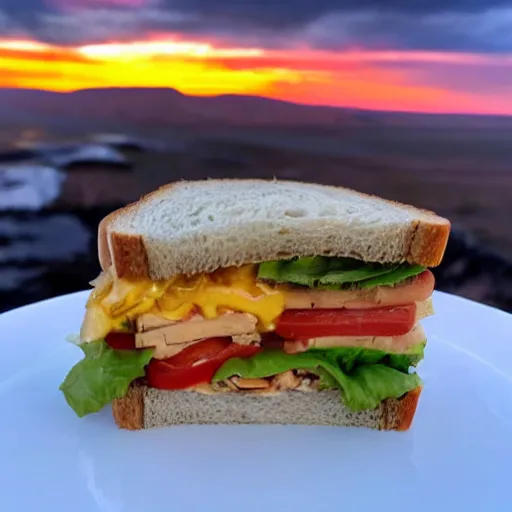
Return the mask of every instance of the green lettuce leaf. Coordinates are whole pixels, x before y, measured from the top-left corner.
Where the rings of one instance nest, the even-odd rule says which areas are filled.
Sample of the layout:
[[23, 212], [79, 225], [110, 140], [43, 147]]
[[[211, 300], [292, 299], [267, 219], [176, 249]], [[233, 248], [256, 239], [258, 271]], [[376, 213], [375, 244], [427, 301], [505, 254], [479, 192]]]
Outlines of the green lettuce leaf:
[[387, 365], [400, 371], [407, 372], [410, 367], [416, 367], [420, 361], [424, 358], [424, 349], [427, 341], [416, 345], [411, 348], [407, 354], [398, 354], [388, 353], [384, 359], [386, 364]]
[[403, 264], [389, 273], [373, 277], [362, 282], [360, 286], [364, 288], [368, 288], [378, 286], [392, 286], [397, 283], [424, 272], [426, 268], [419, 265], [413, 265]]
[[425, 267], [417, 265], [402, 264], [386, 265], [374, 263], [367, 263], [354, 259], [317, 256], [316, 257], [298, 258], [290, 260], [263, 262], [259, 265], [257, 278], [282, 283], [290, 283], [303, 286], [333, 289], [338, 289], [348, 285], [361, 287], [392, 286], [424, 271]]
[[342, 368], [344, 372], [349, 372], [356, 367], [365, 364], [383, 364], [400, 371], [407, 372], [411, 366], [415, 366], [424, 358], [424, 348], [427, 342], [423, 342], [412, 346], [405, 354], [392, 353], [381, 350], [356, 347], [334, 347], [326, 349], [320, 349], [312, 348], [307, 351], [308, 354], [312, 354], [329, 361], [333, 364]]
[[258, 278], [272, 280], [282, 282], [288, 282], [309, 287], [313, 287], [320, 276], [324, 275], [329, 269], [329, 262], [327, 258], [321, 257], [309, 257], [286, 261], [271, 261], [260, 264], [258, 271]]
[[390, 354], [381, 351], [345, 348], [341, 349], [314, 349], [296, 354], [287, 354], [279, 350], [265, 350], [249, 358], [232, 358], [225, 362], [213, 377], [212, 382], [218, 382], [234, 376], [245, 378], [264, 378], [290, 370], [303, 369], [320, 376], [324, 388], [338, 388], [341, 392], [341, 397], [346, 406], [355, 411], [366, 409], [374, 409], [385, 398], [397, 398], [420, 385], [422, 381], [417, 374], [406, 373], [408, 367], [404, 370], [407, 358], [415, 363], [423, 349], [415, 348], [415, 353], [390, 359]]
[[79, 417], [96, 412], [116, 398], [120, 398], [126, 395], [130, 383], [137, 378], [145, 375], [144, 367], [150, 362], [154, 349], [136, 350], [114, 350], [107, 345], [103, 339], [89, 343], [83, 343], [78, 346], [83, 350], [85, 357], [72, 368], [59, 388], [63, 392], [67, 402]]
[[344, 401], [348, 407], [355, 411], [367, 409], [375, 409], [381, 401], [390, 398], [398, 398], [421, 385], [422, 381], [416, 373], [408, 374], [381, 364], [365, 365], [358, 367], [347, 377], [345, 382], [339, 381], [340, 387]]

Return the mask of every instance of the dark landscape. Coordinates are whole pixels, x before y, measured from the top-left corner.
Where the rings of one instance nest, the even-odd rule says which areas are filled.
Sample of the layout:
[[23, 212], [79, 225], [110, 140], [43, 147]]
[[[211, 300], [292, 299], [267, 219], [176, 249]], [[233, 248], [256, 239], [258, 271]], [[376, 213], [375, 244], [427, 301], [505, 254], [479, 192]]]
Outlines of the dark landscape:
[[[96, 249], [96, 227], [101, 218], [112, 210], [165, 183], [179, 179], [246, 177], [293, 179], [340, 185], [434, 210], [452, 220], [453, 230], [444, 263], [435, 271], [439, 289], [477, 300], [512, 312], [512, 118], [492, 116], [419, 115], [321, 107], [310, 107], [253, 97], [231, 96], [200, 98], [185, 96], [170, 89], [119, 89], [89, 90], [66, 94], [17, 89], [0, 89], [0, 311], [65, 293], [84, 289], [99, 270]], [[114, 153], [100, 153], [99, 146]]]

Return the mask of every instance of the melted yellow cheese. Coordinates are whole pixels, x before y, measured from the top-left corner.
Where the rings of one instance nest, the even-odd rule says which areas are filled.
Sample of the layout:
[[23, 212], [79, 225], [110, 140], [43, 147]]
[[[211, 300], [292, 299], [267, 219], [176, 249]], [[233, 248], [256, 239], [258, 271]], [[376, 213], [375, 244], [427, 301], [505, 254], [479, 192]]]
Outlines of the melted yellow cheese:
[[102, 338], [112, 330], [121, 330], [126, 327], [126, 323], [146, 313], [153, 313], [177, 321], [184, 319], [194, 310], [198, 309], [205, 318], [211, 319], [227, 311], [238, 311], [252, 314], [258, 318], [260, 331], [273, 330], [275, 320], [284, 310], [284, 298], [281, 293], [256, 281], [256, 267], [251, 264], [238, 268], [232, 267], [219, 270], [210, 274], [201, 274], [190, 277], [181, 276], [165, 281], [114, 279], [110, 272], [104, 272], [91, 283], [94, 287], [87, 304], [86, 314], [81, 331], [82, 341], [91, 341]]

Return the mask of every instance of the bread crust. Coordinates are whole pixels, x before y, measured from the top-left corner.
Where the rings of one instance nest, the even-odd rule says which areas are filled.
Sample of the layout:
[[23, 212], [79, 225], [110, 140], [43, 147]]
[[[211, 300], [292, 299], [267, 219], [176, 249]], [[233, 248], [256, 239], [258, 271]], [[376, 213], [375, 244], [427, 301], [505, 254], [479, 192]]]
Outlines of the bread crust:
[[150, 278], [149, 267], [149, 263], [146, 249], [144, 243], [143, 237], [139, 235], [128, 236], [116, 233], [112, 233], [110, 240], [112, 250], [114, 267], [119, 270], [117, 274], [120, 278], [125, 277], [136, 278]]
[[127, 395], [125, 397], [118, 399], [114, 399], [112, 405], [112, 411], [115, 422], [121, 428], [131, 430], [139, 430], [144, 428], [144, 397], [145, 387], [143, 383], [136, 381], [130, 385]]
[[[98, 230], [98, 251], [99, 259], [102, 269], [106, 270], [113, 264], [117, 276], [121, 278], [151, 278], [151, 268], [147, 252], [142, 235], [110, 232], [111, 225], [118, 218], [128, 214], [140, 205], [153, 200], [162, 194], [189, 182], [182, 181], [165, 185], [152, 192], [142, 196], [138, 202], [132, 203], [111, 213], [101, 221]], [[408, 238], [407, 250], [402, 259], [408, 263], [422, 265], [428, 267], [434, 267], [440, 264], [444, 255], [449, 236], [451, 225], [448, 220], [438, 216], [433, 212], [385, 199], [341, 187], [333, 187], [325, 186], [326, 188], [347, 190], [360, 197], [369, 198], [402, 208], [419, 217], [411, 223]], [[240, 182], [256, 184], [269, 182], [267, 180], [207, 180], [214, 185], [226, 182]], [[242, 261], [240, 264], [251, 263], [256, 261]], [[159, 277], [172, 278], [172, 275]], [[282, 256], [290, 257], [295, 255], [291, 254]]]
[[431, 224], [418, 221], [414, 223], [414, 232], [410, 239], [411, 241], [407, 257], [407, 262], [413, 264], [419, 264], [428, 267], [434, 267], [440, 264], [443, 258], [449, 237], [451, 227], [450, 223], [435, 223]]
[[[411, 427], [415, 414], [422, 388], [418, 387], [399, 399], [388, 399], [383, 401], [378, 411], [378, 421], [375, 425], [366, 424], [363, 418], [358, 425], [384, 430], [406, 431]], [[118, 427], [123, 429], [136, 430], [147, 428], [144, 415], [145, 409], [146, 392], [149, 388], [140, 382], [131, 384], [128, 394], [124, 398], [115, 400], [113, 404], [113, 416]], [[226, 408], [225, 424], [238, 423], [231, 420], [232, 414]], [[269, 400], [269, 416], [274, 413], [272, 401], [273, 397], [266, 397], [265, 400]], [[339, 402], [339, 395], [333, 398], [336, 407], [343, 407]], [[317, 419], [312, 417], [309, 424], [318, 425]], [[249, 401], [256, 395], [246, 394], [245, 399]], [[362, 417], [366, 412], [354, 413], [356, 423], [358, 413]], [[178, 393], [175, 391], [159, 391], [159, 393]], [[282, 391], [285, 395], [289, 393], [298, 393], [295, 391]], [[331, 424], [331, 426], [345, 426], [342, 424]], [[197, 423], [207, 423], [207, 421], [201, 421]], [[180, 393], [187, 393], [186, 390]]]
[[382, 430], [390, 430], [405, 431], [409, 429], [412, 424], [422, 390], [421, 385], [415, 389], [409, 392], [401, 398], [397, 400], [387, 400], [384, 402], [385, 406], [385, 413], [383, 414], [381, 426]]

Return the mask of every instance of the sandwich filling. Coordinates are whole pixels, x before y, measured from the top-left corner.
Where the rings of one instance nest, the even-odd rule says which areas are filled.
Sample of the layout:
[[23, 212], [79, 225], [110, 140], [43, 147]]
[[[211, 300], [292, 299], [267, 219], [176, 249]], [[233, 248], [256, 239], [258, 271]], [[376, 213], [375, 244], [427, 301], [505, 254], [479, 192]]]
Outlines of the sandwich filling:
[[191, 390], [204, 393], [248, 393], [268, 395], [284, 391], [320, 391], [324, 389], [339, 389], [342, 402], [353, 411], [376, 408], [386, 398], [398, 398], [421, 385], [421, 379], [412, 370], [422, 358], [426, 340], [419, 320], [433, 313], [431, 300], [434, 284], [433, 274], [423, 266], [404, 264], [372, 264], [353, 259], [317, 256], [220, 269], [212, 273], [189, 276], [180, 275], [165, 281], [118, 279], [111, 270], [103, 272], [93, 282], [80, 335], [80, 344], [85, 356], [69, 373], [61, 387], [69, 404], [80, 417], [97, 411], [114, 399], [123, 397], [134, 380], [141, 379], [150, 387], [168, 390]]

